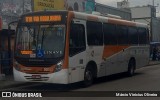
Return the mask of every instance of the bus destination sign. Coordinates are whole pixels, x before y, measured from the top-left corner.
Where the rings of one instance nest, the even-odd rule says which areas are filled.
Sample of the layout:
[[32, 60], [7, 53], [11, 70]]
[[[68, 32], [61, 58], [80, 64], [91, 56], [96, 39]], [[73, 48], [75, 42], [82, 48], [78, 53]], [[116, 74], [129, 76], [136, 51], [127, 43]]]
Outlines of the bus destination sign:
[[57, 22], [62, 20], [62, 19], [61, 15], [50, 15], [46, 16], [26, 16], [25, 18], [25, 22], [29, 23], [36, 22]]

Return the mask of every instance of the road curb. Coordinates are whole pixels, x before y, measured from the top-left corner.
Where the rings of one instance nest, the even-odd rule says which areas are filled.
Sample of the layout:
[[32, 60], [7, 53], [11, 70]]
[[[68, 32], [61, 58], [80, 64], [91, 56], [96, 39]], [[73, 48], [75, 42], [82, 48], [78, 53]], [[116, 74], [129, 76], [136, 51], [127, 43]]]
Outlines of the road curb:
[[5, 80], [5, 74], [0, 74], [0, 80]]
[[160, 62], [156, 62], [158, 63], [149, 64], [148, 66], [157, 65], [159, 65], [160, 63]]
[[28, 84], [32, 85], [33, 84], [35, 83], [27, 82], [23, 82], [25, 83], [16, 83], [8, 85], [1, 87], [0, 86], [0, 90], [5, 89], [7, 89], [15, 87], [19, 87], [24, 86]]

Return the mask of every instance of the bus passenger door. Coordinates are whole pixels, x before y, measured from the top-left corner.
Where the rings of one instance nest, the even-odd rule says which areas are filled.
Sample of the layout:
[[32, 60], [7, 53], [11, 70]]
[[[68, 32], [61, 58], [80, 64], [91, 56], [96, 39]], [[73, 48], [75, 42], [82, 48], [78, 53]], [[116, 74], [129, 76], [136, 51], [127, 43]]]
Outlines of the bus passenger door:
[[86, 64], [86, 47], [85, 30], [85, 24], [86, 22], [82, 20], [73, 19], [71, 25], [70, 29], [69, 44], [69, 74], [70, 74], [69, 78], [69, 82], [72, 83], [76, 82], [81, 81], [84, 79], [84, 72]]
[[93, 64], [92, 66], [93, 70], [97, 73], [93, 73], [97, 75], [97, 77], [100, 77], [105, 76], [105, 62], [103, 60], [103, 53], [104, 49], [103, 40], [103, 26], [102, 28], [103, 24], [100, 22], [92, 21], [88, 21], [86, 22], [87, 30], [86, 28], [87, 32], [87, 46], [88, 44], [87, 49], [87, 63], [92, 63], [92, 65], [94, 62], [94, 66]]

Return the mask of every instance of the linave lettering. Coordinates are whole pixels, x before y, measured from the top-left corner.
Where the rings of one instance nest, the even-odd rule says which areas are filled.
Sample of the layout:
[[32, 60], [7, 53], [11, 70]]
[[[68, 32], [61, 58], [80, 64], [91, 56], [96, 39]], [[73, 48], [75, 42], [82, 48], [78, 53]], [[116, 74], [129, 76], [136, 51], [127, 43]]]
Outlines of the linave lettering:
[[62, 51], [44, 51], [44, 54], [47, 55], [58, 54], [62, 54]]

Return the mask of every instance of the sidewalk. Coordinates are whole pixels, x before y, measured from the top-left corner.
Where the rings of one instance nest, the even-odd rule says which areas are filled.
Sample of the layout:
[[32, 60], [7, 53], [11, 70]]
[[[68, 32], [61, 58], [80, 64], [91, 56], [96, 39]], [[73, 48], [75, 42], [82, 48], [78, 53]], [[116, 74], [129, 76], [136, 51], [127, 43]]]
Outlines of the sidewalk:
[[149, 66], [153, 65], [157, 65], [160, 64], [160, 61], [150, 61]]
[[4, 80], [5, 78], [5, 74], [0, 74], [0, 80]]
[[[9, 75], [11, 76], [5, 76], [4, 80], [0, 80], [0, 90], [7, 88], [15, 87], [18, 86], [22, 86], [29, 83], [25, 82], [18, 82], [14, 81], [13, 75]], [[160, 61], [150, 61], [149, 65], [148, 66], [160, 64]]]
[[26, 82], [18, 82], [14, 81], [13, 75], [7, 75], [9, 76], [4, 76], [6, 77], [2, 80], [0, 80], [0, 91], [2, 89], [14, 87], [18, 86], [22, 86], [28, 83]]

